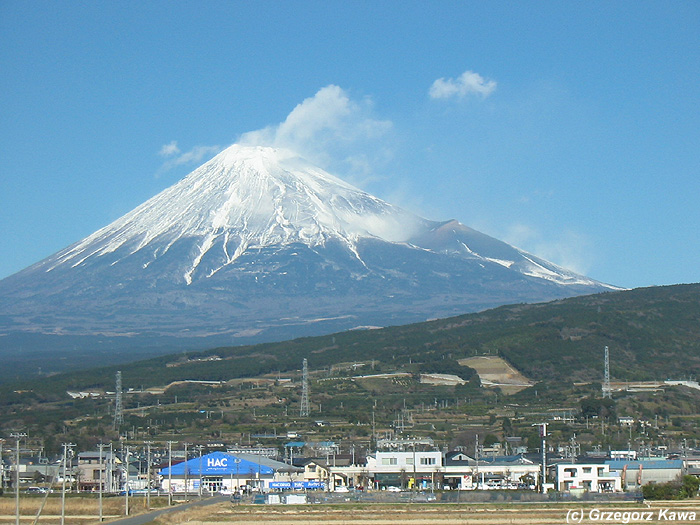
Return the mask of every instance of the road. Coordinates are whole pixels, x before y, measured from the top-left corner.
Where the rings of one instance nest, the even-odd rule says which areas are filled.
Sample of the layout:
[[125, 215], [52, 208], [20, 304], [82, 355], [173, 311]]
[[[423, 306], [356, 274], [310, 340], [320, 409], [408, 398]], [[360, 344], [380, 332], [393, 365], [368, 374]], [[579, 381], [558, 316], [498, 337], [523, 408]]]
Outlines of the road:
[[122, 518], [107, 522], [111, 525], [143, 525], [149, 523], [158, 517], [169, 512], [185, 510], [192, 507], [209, 505], [226, 501], [230, 498], [227, 496], [216, 496], [208, 498], [165, 508], [130, 517]]

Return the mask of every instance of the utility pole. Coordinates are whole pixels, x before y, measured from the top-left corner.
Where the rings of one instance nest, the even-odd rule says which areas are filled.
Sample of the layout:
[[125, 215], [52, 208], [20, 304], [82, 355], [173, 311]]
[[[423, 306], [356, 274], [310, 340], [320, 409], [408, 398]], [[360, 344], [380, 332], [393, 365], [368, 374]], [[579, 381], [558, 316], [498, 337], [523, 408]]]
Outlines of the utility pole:
[[125, 448], [126, 450], [125, 456], [126, 468], [125, 496], [125, 516], [129, 516], [129, 494], [130, 490], [129, 483], [129, 466], [130, 452], [128, 444]]
[[99, 522], [103, 522], [103, 478], [105, 470], [103, 463], [103, 453], [104, 445], [105, 444], [101, 443], [98, 445], [99, 449], [99, 463], [98, 461], [99, 469]]
[[199, 483], [198, 492], [199, 498], [201, 501], [202, 497], [202, 454], [203, 444], [202, 446], [201, 444], [196, 446], [199, 452]]
[[65, 500], [66, 478], [66, 473], [67, 459], [68, 453], [76, 444], [64, 443], [63, 446], [63, 464], [62, 468], [63, 472], [62, 479], [62, 488], [61, 511], [61, 525], [65, 525]]
[[185, 456], [184, 463], [184, 482], [185, 486], [184, 493], [185, 503], [188, 499], [188, 454], [187, 450], [190, 443], [183, 443], [184, 447], [184, 452]]
[[26, 433], [11, 433], [10, 436], [16, 439], [15, 471], [15, 505], [16, 525], [20, 525], [20, 511], [19, 494], [20, 472], [19, 466], [20, 458], [20, 442], [21, 438], [28, 436]]
[[611, 391], [612, 393], [610, 382], [609, 356], [609, 350], [608, 346], [605, 346], [604, 353], [604, 381], [602, 387], [602, 398], [611, 398]]
[[114, 475], [114, 451], [113, 444], [109, 442], [109, 454], [106, 459], [107, 472], [108, 486], [108, 492], [112, 494], [115, 490]]
[[304, 417], [308, 416], [310, 412], [309, 399], [308, 371], [307, 358], [303, 358], [302, 379], [302, 394], [300, 410], [300, 416]]
[[479, 450], [479, 436], [480, 435], [476, 434], [475, 439], [475, 453], [476, 471], [477, 489], [479, 489], [479, 455], [480, 457]]
[[[234, 461], [236, 465], [236, 492], [237, 494], [240, 490], [240, 483], [239, 470], [239, 466], [241, 462], [241, 458], [235, 456]], [[240, 499], [238, 501], [240, 504]], [[232, 486], [233, 488], [233, 483]]]
[[146, 489], [147, 503], [146, 507], [150, 510], [150, 504], [151, 482], [151, 444], [154, 442], [148, 441], [144, 443], [146, 443], [147, 447], [147, 466], [146, 464], [147, 472], [147, 485]]
[[541, 492], [546, 495], [546, 490], [545, 486], [546, 480], [546, 474], [547, 470], [546, 465], [546, 445], [547, 427], [547, 423], [543, 423], [539, 425], [540, 429], [541, 445], [541, 460], [542, 464], [541, 479]]
[[123, 423], [122, 393], [122, 378], [121, 371], [117, 371], [116, 374], [115, 401], [115, 405], [114, 420], [113, 424], [114, 428], [118, 432], [120, 427]]
[[168, 488], [168, 505], [171, 506], [172, 504], [172, 495], [173, 491], [172, 486], [172, 445], [178, 443], [175, 441], [168, 441], [168, 460], [169, 468], [168, 479], [169, 483]]
[[1, 438], [0, 439], [0, 493], [2, 493], [4, 489], [4, 465], [2, 456], [3, 452], [3, 448], [5, 440]]

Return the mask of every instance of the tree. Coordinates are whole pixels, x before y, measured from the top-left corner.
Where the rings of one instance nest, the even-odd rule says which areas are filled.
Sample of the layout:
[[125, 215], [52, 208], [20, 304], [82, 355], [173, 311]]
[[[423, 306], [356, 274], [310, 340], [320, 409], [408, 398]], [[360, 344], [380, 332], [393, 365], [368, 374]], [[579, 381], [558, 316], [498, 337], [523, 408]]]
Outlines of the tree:
[[610, 398], [598, 398], [591, 396], [581, 400], [580, 403], [582, 417], [592, 417], [597, 416], [601, 418], [610, 418], [615, 416], [615, 402]]
[[682, 499], [692, 498], [696, 496], [700, 487], [700, 481], [697, 477], [690, 475], [685, 475], [679, 481], [657, 484], [647, 484], [642, 487], [642, 492], [645, 499], [665, 500]]
[[700, 487], [700, 479], [692, 475], [684, 475], [682, 479], [682, 483], [679, 496], [683, 499], [688, 498], [692, 498], [696, 496]]
[[502, 420], [502, 428], [504, 436], [512, 436], [514, 431], [513, 428], [510, 418], [506, 417], [505, 416]]
[[499, 441], [498, 437], [493, 434], [490, 433], [485, 436], [483, 444], [484, 447], [490, 447], [496, 443], [500, 442]]

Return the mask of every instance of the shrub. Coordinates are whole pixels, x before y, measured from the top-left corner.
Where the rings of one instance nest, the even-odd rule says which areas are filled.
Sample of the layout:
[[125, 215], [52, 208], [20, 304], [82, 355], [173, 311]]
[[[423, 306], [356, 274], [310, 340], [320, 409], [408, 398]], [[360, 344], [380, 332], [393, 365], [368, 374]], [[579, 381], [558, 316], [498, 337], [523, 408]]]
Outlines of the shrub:
[[685, 499], [694, 497], [697, 493], [700, 486], [700, 479], [691, 475], [685, 475], [680, 482], [672, 482], [657, 484], [647, 484], [642, 487], [642, 493], [645, 499], [664, 500]]

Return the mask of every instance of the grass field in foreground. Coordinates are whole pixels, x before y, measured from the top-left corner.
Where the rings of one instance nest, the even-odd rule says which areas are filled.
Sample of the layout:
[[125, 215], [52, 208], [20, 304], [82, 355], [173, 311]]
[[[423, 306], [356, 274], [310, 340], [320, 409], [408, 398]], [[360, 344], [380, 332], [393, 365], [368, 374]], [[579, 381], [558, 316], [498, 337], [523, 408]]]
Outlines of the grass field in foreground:
[[[22, 524], [33, 523], [39, 509], [43, 506], [41, 514], [37, 523], [42, 525], [59, 524], [60, 520], [62, 503], [60, 494], [53, 493], [44, 501], [44, 497], [40, 495], [28, 496], [20, 493], [20, 516]], [[65, 523], [75, 525], [98, 523], [99, 513], [99, 499], [97, 495], [83, 496], [67, 495], [65, 502]], [[106, 521], [124, 516], [125, 497], [104, 497], [102, 504], [103, 516]], [[0, 499], [0, 525], [9, 524], [14, 524], [16, 516], [15, 497], [13, 493], [6, 492]], [[142, 497], [131, 497], [129, 501], [130, 515], [140, 514], [145, 512], [146, 499]], [[151, 497], [151, 508], [160, 508], [167, 505], [167, 498]]]
[[[571, 523], [634, 523], [693, 522], [692, 513], [700, 514], [700, 500], [682, 502], [653, 502], [648, 505], [635, 503], [595, 504], [591, 503], [477, 504], [361, 504], [352, 503], [329, 505], [245, 505], [237, 506], [227, 503], [189, 510], [185, 512], [173, 512], [155, 520], [153, 525], [174, 525], [186, 523], [193, 525], [246, 524], [267, 525], [329, 524], [334, 525], [364, 523], [375, 525], [407, 524], [412, 525], [455, 525], [459, 524], [496, 525], [514, 524], [533, 525], [543, 525]], [[607, 514], [601, 517], [601, 513], [612, 513], [609, 520]]]

